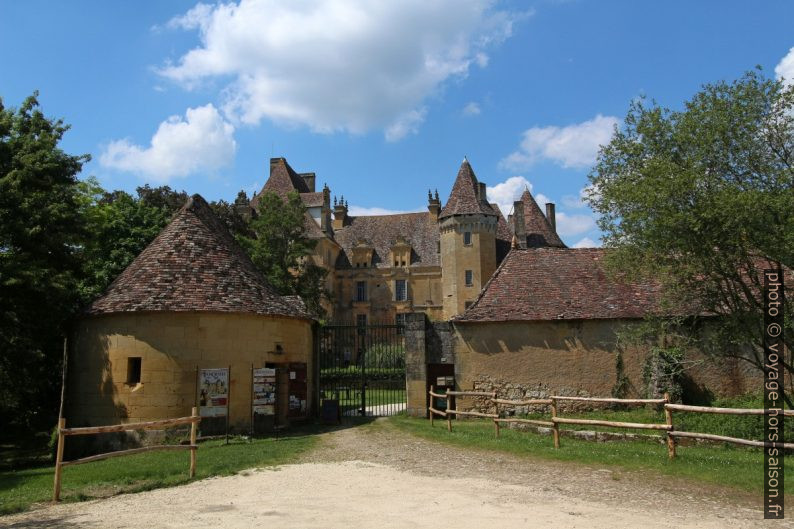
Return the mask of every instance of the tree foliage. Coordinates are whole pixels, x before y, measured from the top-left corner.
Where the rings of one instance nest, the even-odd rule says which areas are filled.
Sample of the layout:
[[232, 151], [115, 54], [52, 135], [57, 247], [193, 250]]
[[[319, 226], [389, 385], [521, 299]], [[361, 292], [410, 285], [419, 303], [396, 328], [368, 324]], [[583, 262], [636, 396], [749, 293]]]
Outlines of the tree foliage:
[[326, 270], [314, 264], [310, 256], [318, 242], [307, 237], [305, 230], [306, 209], [297, 192], [291, 192], [285, 201], [276, 193], [266, 192], [261, 195], [256, 214], [249, 224], [252, 236], [238, 235], [238, 240], [248, 253], [253, 262], [281, 295], [299, 295], [314, 314], [323, 315], [321, 302], [329, 297], [324, 287]]
[[44, 117], [35, 92], [16, 110], [4, 107], [0, 101], [0, 424], [38, 427], [52, 418], [40, 413], [59, 391], [62, 338], [67, 320], [79, 303], [76, 287], [80, 274], [80, 248], [85, 236], [81, 213], [81, 203], [76, 176], [90, 157], [68, 155], [58, 145], [69, 127], [61, 121]]
[[[600, 214], [599, 226], [603, 230], [605, 246], [612, 248], [608, 264], [630, 277], [654, 278], [663, 283], [667, 308], [720, 317], [709, 333], [702, 333], [698, 345], [709, 352], [745, 357], [762, 369], [761, 341], [762, 309], [761, 301], [762, 269], [794, 266], [794, 88], [764, 76], [760, 70], [749, 72], [736, 81], [705, 85], [680, 111], [672, 111], [641, 98], [631, 105], [623, 125], [601, 151], [590, 176], [588, 203]], [[791, 320], [794, 296], [788, 294], [787, 345], [790, 350], [794, 336]]]

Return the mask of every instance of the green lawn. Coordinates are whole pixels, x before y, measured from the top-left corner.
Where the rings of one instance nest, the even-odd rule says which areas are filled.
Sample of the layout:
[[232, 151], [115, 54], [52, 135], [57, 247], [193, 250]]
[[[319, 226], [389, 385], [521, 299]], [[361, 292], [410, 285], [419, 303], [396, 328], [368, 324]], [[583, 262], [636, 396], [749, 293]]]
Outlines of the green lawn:
[[[560, 450], [554, 450], [551, 436], [503, 428], [499, 439], [495, 438], [493, 422], [485, 420], [455, 420], [452, 433], [447, 431], [445, 421], [439, 419], [432, 428], [429, 420], [402, 416], [391, 417], [392, 423], [401, 430], [427, 439], [469, 448], [508, 453], [526, 457], [538, 457], [551, 460], [568, 461], [596, 465], [609, 465], [618, 469], [647, 471], [733, 487], [741, 490], [759, 493], [763, 491], [763, 457], [761, 449], [717, 445], [695, 446], [678, 446], [677, 458], [669, 461], [665, 445], [640, 441], [619, 441], [600, 443], [562, 437]], [[789, 457], [785, 464], [787, 474], [794, 471], [794, 464]], [[787, 492], [794, 493], [794, 480], [787, 480], [785, 487]]]
[[[63, 472], [61, 497], [63, 501], [79, 501], [126, 492], [135, 492], [184, 483], [188, 482], [189, 452], [163, 451], [122, 457], [65, 468]], [[248, 468], [277, 465], [291, 462], [300, 454], [313, 446], [316, 439], [313, 429], [297, 429], [294, 434], [287, 434], [278, 439], [273, 438], [251, 439], [233, 438], [227, 446], [223, 440], [202, 442], [197, 453], [197, 466], [196, 479], [222, 475], [229, 475]], [[35, 503], [49, 501], [52, 495], [53, 467], [46, 467], [0, 472], [0, 514], [6, 514], [26, 509]]]

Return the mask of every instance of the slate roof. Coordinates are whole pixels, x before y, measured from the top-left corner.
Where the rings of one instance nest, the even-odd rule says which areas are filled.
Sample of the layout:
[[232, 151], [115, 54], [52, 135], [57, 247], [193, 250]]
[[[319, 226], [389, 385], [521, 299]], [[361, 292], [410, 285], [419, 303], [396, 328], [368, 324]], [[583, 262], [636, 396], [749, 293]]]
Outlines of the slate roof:
[[464, 159], [461, 165], [457, 176], [449, 197], [444, 207], [439, 214], [439, 219], [454, 215], [471, 214], [478, 214], [495, 215], [496, 213], [492, 207], [487, 201], [478, 199], [478, 182], [473, 170], [467, 159]]
[[439, 233], [437, 222], [430, 213], [425, 212], [388, 215], [348, 217], [343, 228], [335, 232], [335, 240], [342, 248], [336, 264], [337, 268], [350, 268], [353, 256], [352, 249], [360, 241], [364, 241], [374, 249], [372, 265], [378, 268], [390, 268], [393, 264], [390, 259], [392, 246], [400, 236], [412, 247], [411, 266], [439, 266], [440, 262], [438, 251]]
[[524, 205], [524, 218], [527, 242], [526, 246], [530, 248], [550, 247], [567, 248], [555, 231], [551, 226], [547, 218], [527, 188], [520, 198]]
[[471, 307], [453, 320], [461, 323], [472, 322], [599, 319], [628, 319], [641, 318], [660, 309], [660, 288], [658, 284], [644, 283], [622, 283], [608, 278], [602, 266], [606, 250], [598, 248], [579, 249], [555, 248], [531, 248], [527, 249], [513, 249], [499, 267]]
[[200, 195], [193, 195], [155, 239], [116, 279], [101, 296], [86, 309], [88, 315], [150, 311], [163, 312], [222, 312], [249, 313], [311, 319], [302, 302], [278, 294], [267, 282]]

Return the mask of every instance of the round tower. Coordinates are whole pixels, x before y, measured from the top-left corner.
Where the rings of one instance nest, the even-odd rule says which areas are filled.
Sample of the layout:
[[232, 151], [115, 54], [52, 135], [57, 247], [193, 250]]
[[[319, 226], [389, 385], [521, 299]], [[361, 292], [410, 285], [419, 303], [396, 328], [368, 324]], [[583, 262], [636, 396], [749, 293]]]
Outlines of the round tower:
[[487, 201], [485, 184], [478, 181], [468, 160], [464, 158], [448, 200], [439, 215], [440, 245], [444, 318], [448, 319], [463, 312], [468, 306], [476, 300], [481, 290], [496, 269], [496, 233], [499, 215]]

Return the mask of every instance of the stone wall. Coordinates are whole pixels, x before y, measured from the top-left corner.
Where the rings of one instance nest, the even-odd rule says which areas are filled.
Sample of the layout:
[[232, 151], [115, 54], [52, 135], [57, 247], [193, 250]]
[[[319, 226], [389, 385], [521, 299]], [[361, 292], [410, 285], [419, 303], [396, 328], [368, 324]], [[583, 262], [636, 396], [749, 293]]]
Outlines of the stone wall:
[[[313, 349], [312, 327], [310, 321], [245, 314], [213, 313], [149, 313], [145, 314], [115, 314], [86, 318], [77, 323], [74, 330], [68, 373], [67, 424], [71, 426], [98, 425], [151, 420], [189, 415], [196, 399], [196, 368], [222, 368], [231, 366], [230, 385], [230, 426], [237, 431], [249, 431], [251, 416], [251, 367], [264, 367], [269, 362], [281, 364], [290, 362], [307, 363], [309, 408], [314, 410]], [[141, 383], [133, 385], [126, 383], [128, 357], [141, 357]], [[276, 353], [276, 344], [280, 345], [284, 353]]]

